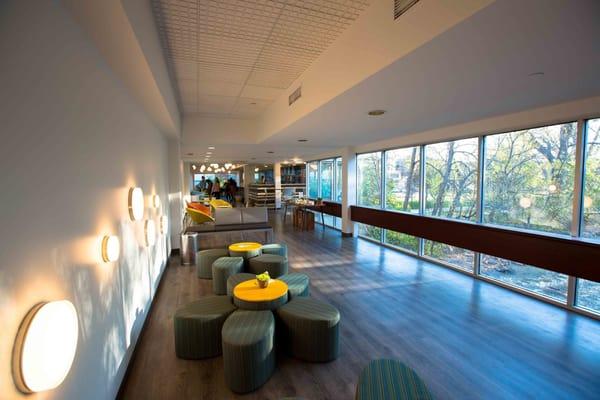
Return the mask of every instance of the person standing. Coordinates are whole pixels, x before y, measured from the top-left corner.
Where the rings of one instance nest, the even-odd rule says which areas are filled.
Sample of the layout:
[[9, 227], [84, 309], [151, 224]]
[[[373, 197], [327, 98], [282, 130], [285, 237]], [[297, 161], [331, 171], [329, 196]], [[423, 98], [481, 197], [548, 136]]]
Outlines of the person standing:
[[206, 182], [206, 192], [210, 199], [211, 194], [212, 196], [212, 191], [213, 183], [210, 179], [207, 179]]
[[220, 199], [220, 189], [221, 191], [220, 182], [217, 176], [215, 179], [212, 188], [212, 196], [218, 199]]
[[199, 191], [204, 191], [206, 188], [207, 183], [205, 177], [206, 176], [202, 176], [199, 185]]

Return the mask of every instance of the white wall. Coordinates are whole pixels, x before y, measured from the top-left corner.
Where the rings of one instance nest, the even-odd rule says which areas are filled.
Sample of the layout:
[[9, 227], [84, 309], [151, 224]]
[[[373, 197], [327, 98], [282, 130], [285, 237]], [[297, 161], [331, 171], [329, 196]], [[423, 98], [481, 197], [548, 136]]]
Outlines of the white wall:
[[[143, 222], [130, 222], [127, 207], [128, 188], [135, 185], [144, 188], [147, 205], [151, 194], [160, 194], [162, 203], [160, 212], [146, 208], [145, 217], [158, 221], [159, 213], [168, 213], [167, 140], [132, 99], [84, 33], [58, 1], [5, 1], [0, 4], [0, 173], [0, 397], [4, 400], [25, 398], [14, 386], [11, 374], [11, 352], [19, 324], [29, 309], [40, 301], [67, 299], [74, 303], [79, 315], [79, 343], [73, 367], [63, 384], [55, 390], [27, 397], [31, 399], [111, 399], [115, 396], [166, 261], [170, 244], [167, 236], [159, 236], [156, 246], [147, 249], [142, 244]], [[99, 243], [103, 234], [117, 234], [121, 240], [121, 259], [109, 264], [100, 262]]]

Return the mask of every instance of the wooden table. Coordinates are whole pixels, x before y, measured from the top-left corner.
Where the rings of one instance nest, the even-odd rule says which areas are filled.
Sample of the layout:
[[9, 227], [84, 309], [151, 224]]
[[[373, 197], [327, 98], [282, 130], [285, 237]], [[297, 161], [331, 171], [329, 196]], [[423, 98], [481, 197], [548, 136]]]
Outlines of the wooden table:
[[325, 204], [318, 205], [297, 204], [296, 203], [296, 207], [294, 217], [294, 226], [299, 227], [303, 230], [309, 230], [314, 229], [314, 222], [310, 224], [307, 214], [311, 211], [320, 212], [323, 226], [325, 226], [324, 221], [324, 212]]

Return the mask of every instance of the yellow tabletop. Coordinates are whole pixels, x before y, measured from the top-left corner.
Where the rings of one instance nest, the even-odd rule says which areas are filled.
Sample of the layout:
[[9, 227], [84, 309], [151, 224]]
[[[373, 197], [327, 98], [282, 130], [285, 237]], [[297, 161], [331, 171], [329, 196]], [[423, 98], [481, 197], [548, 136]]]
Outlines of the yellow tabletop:
[[262, 247], [262, 244], [255, 242], [238, 242], [240, 243], [235, 243], [230, 245], [229, 248], [230, 251], [239, 252], [258, 250]]
[[251, 302], [259, 302], [276, 300], [286, 295], [288, 290], [288, 285], [283, 281], [275, 279], [271, 279], [269, 285], [265, 288], [260, 288], [256, 279], [252, 279], [238, 284], [234, 288], [234, 296], [241, 300]]

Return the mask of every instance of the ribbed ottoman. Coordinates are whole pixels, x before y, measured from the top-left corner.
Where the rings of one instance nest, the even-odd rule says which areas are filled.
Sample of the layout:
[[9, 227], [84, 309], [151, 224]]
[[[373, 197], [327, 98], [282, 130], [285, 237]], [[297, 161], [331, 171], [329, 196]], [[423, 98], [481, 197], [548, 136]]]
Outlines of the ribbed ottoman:
[[297, 358], [312, 362], [326, 362], [336, 359], [339, 354], [339, 328], [340, 314], [336, 307], [309, 297], [297, 297], [276, 310], [281, 329], [282, 344], [286, 345], [289, 353]]
[[292, 273], [283, 275], [277, 278], [287, 283], [288, 287], [288, 292], [290, 301], [293, 298], [300, 296], [304, 297], [309, 296], [310, 292], [309, 286], [310, 280], [309, 276], [305, 274], [299, 273]]
[[227, 281], [230, 276], [242, 272], [244, 264], [244, 259], [241, 257], [221, 257], [213, 262], [212, 267], [213, 289], [215, 295], [227, 295]]
[[433, 399], [425, 384], [414, 371], [397, 360], [383, 359], [378, 359], [370, 362], [361, 373], [359, 379], [357, 386], [355, 400], [383, 400], [392, 399], [415, 400], [424, 400]]
[[273, 244], [267, 244], [262, 246], [262, 254], [271, 254], [278, 255], [282, 256], [286, 258], [288, 257], [288, 252], [287, 245], [285, 244], [281, 244], [275, 243]]
[[282, 275], [287, 274], [288, 270], [288, 262], [286, 258], [282, 256], [270, 254], [265, 254], [249, 259], [248, 272], [256, 274], [260, 274], [266, 271], [268, 271], [271, 278], [277, 278]]
[[175, 347], [177, 357], [187, 359], [199, 359], [212, 357], [220, 355], [222, 351], [221, 330], [226, 320], [236, 309], [227, 296], [208, 296], [184, 306], [177, 310], [174, 317]]
[[247, 393], [255, 390], [264, 384], [271, 376], [275, 367], [274, 333], [275, 329], [275, 323], [273, 315], [270, 311], [249, 311], [237, 310], [229, 317], [223, 326], [222, 333], [222, 341], [224, 364], [225, 382], [230, 389], [237, 393]]
[[207, 279], [212, 279], [212, 265], [215, 260], [221, 257], [224, 257], [229, 255], [228, 249], [209, 249], [197, 252], [197, 266], [196, 264], [197, 274], [198, 278]]
[[227, 280], [227, 296], [232, 297], [233, 297], [233, 290], [236, 285], [242, 282], [256, 279], [256, 275], [248, 273], [238, 273], [234, 275], [231, 275]]

